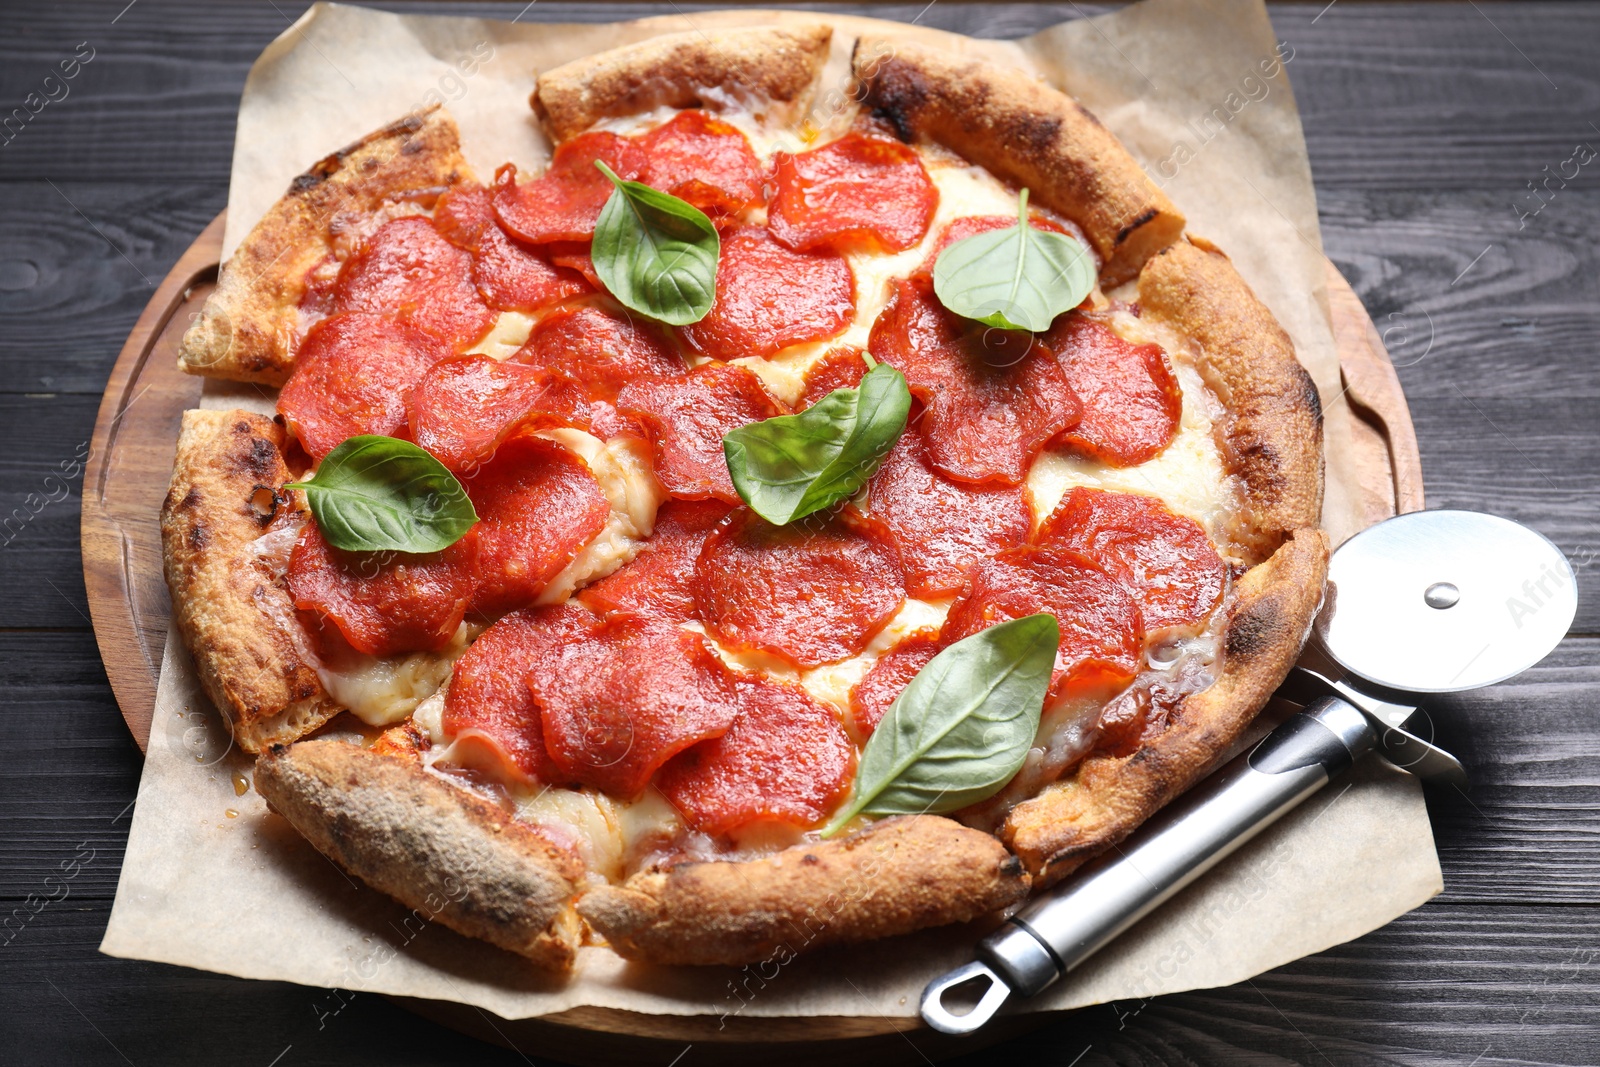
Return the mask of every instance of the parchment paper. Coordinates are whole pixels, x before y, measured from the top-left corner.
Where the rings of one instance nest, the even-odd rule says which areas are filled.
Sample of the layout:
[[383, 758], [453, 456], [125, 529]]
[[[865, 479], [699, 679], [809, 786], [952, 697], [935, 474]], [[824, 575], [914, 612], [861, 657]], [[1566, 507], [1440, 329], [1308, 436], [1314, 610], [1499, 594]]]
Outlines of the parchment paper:
[[[843, 16], [732, 10], [611, 25], [525, 25], [475, 19], [405, 16], [319, 3], [266, 50], [251, 71], [241, 105], [225, 243], [229, 250], [307, 164], [437, 95], [459, 119], [467, 158], [485, 176], [506, 159], [536, 170], [549, 153], [526, 104], [536, 70], [657, 33], [824, 17], [837, 27], [827, 86], [842, 86], [851, 41], [864, 30], [955, 48], [1035, 70], [1082, 100], [1134, 152], [1190, 219], [1190, 229], [1220, 244], [1289, 331], [1328, 408], [1328, 494], [1324, 523], [1338, 541], [1359, 528], [1347, 419], [1327, 307], [1313, 186], [1286, 70], [1293, 69], [1293, 47], [1278, 45], [1258, 0], [1147, 0], [1110, 15], [1060, 25], [1018, 42], [978, 41], [924, 28]], [[572, 980], [552, 985], [511, 955], [452, 933], [348, 878], [273, 816], [253, 791], [235, 791], [252, 770], [199, 688], [188, 655], [174, 637], [166, 650], [150, 745], [104, 952], [249, 977], [469, 1003], [512, 1019], [592, 1004], [647, 1013], [725, 1016], [914, 1016], [923, 984], [969, 957], [980, 927], [948, 928], [880, 944], [801, 957], [778, 969], [662, 969], [625, 964], [606, 949], [584, 949]], [[1374, 930], [1440, 892], [1442, 883], [1425, 808], [1416, 780], [1370, 760], [1273, 827], [1024, 1010], [1060, 1009], [1228, 984]], [[270, 406], [263, 392], [208, 384], [204, 404]]]

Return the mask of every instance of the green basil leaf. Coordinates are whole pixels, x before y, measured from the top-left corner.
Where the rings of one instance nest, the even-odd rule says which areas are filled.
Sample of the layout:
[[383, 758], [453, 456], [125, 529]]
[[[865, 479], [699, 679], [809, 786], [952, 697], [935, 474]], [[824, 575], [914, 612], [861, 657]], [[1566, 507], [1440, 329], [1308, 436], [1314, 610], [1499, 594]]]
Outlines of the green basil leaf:
[[347, 438], [322, 460], [311, 479], [285, 486], [304, 490], [321, 532], [332, 546], [346, 551], [393, 551], [422, 554], [440, 551], [459, 540], [479, 520], [474, 507], [458, 479], [433, 456], [413, 443], [385, 436], [364, 435]]
[[891, 367], [880, 363], [867, 372], [858, 388], [839, 388], [798, 414], [775, 417], [738, 428], [724, 435], [724, 454], [734, 486], [743, 501], [766, 520], [779, 526], [824, 509], [855, 494], [877, 470], [905, 428], [912, 398], [903, 374]]
[[1095, 286], [1096, 272], [1092, 257], [1080, 242], [1069, 236], [1032, 227], [1027, 218], [1028, 189], [1024, 188], [1019, 195], [1019, 224], [1004, 229], [985, 232], [955, 242], [938, 255], [934, 272], [934, 291], [943, 305], [954, 314], [1002, 329], [1044, 332], [1058, 315], [1079, 305]]
[[615, 186], [598, 218], [590, 252], [596, 272], [610, 293], [627, 308], [671, 325], [685, 325], [702, 319], [713, 304], [720, 241], [715, 227], [703, 212], [682, 200], [638, 182], [621, 179], [601, 161], [594, 163]]
[[957, 810], [996, 794], [1020, 770], [1037, 733], [1059, 643], [1059, 627], [1054, 615], [1037, 614], [995, 625], [940, 652], [902, 692], [868, 740], [860, 760], [853, 799], [821, 833], [827, 838], [860, 813], [875, 815], [937, 813]]

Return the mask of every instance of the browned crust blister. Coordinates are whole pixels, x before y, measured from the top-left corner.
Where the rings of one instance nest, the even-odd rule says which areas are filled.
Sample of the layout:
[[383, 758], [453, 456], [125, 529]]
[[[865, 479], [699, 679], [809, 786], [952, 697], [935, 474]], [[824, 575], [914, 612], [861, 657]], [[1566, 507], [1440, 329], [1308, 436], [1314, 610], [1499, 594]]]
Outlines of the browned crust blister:
[[372, 211], [404, 194], [432, 194], [472, 175], [460, 152], [457, 125], [446, 111], [435, 109], [402, 119], [321, 160], [298, 178], [253, 228], [221, 270], [217, 289], [207, 298], [198, 319], [182, 338], [178, 364], [186, 373], [280, 387], [287, 379], [292, 367], [299, 308], [309, 272], [333, 252], [331, 226], [340, 215]]
[[853, 64], [864, 106], [891, 123], [904, 139], [935, 141], [999, 176], [1029, 188], [1035, 201], [1077, 223], [1102, 260], [1102, 279], [1107, 288], [1133, 277], [1151, 254], [1180, 237], [1185, 219], [1116, 138], [1076, 101], [1027, 73], [901, 41], [863, 37], [856, 44]]
[[732, 103], [756, 110], [788, 108], [791, 117], [807, 105], [826, 60], [832, 33], [830, 26], [812, 25], [696, 31], [663, 36], [583, 58], [541, 74], [530, 102], [553, 140], [561, 142], [606, 119], [649, 112], [659, 106], [719, 108]]
[[993, 837], [938, 816], [888, 818], [844, 839], [797, 846], [764, 858], [738, 862], [695, 862], [639, 873], [622, 885], [593, 888], [577, 904], [581, 914], [624, 958], [666, 964], [744, 964], [833, 944], [870, 940], [972, 919], [1016, 902], [1026, 894], [1029, 882], [1020, 865]]
[[267, 802], [321, 852], [366, 883], [449, 928], [527, 957], [542, 969], [565, 971], [575, 958], [581, 928], [571, 904], [583, 876], [581, 863], [493, 804], [434, 777], [417, 764], [334, 738], [274, 747], [257, 759], [254, 785]]
[[290, 478], [283, 456], [284, 430], [271, 419], [245, 411], [190, 410], [183, 415], [172, 479], [160, 517], [165, 575], [172, 598], [174, 622], [192, 654], [204, 690], [229, 723], [236, 741], [248, 752], [257, 753], [272, 743], [294, 739], [321, 725], [341, 709], [326, 694], [313, 667], [304, 661], [292, 637], [277, 621], [294, 617], [291, 599], [253, 561], [247, 547], [266, 532], [285, 500], [279, 490]]

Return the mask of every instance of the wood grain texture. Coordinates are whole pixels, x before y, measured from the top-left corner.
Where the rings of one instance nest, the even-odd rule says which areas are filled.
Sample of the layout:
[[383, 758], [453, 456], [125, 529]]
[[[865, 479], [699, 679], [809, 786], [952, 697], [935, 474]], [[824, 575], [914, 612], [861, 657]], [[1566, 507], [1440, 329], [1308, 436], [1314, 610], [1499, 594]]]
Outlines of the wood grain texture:
[[[1297, 49], [1290, 67], [1317, 182], [1326, 247], [1385, 333], [1415, 417], [1432, 504], [1502, 511], [1555, 535], [1570, 555], [1596, 549], [1594, 484], [1600, 309], [1595, 243], [1600, 186], [1590, 166], [1521, 230], [1512, 203], [1580, 138], [1594, 140], [1596, 6], [1564, 3], [1315, 3], [1273, 7], [1276, 30]], [[1116, 1064], [1600, 1064], [1594, 950], [1600, 943], [1600, 781], [1593, 707], [1600, 642], [1580, 637], [1515, 685], [1448, 700], [1435, 715], [1441, 742], [1460, 751], [1476, 777], [1466, 796], [1429, 796], [1447, 882], [1444, 896], [1381, 931], [1235, 987], [1087, 1010], [965, 1062]], [[62, 902], [50, 905], [0, 950], [4, 1063], [515, 1064], [551, 1062], [537, 1045], [512, 1053], [466, 1040], [376, 997], [333, 994], [98, 956], [140, 762], [99, 665], [80, 577], [76, 487], [0, 550], [0, 581], [9, 609], [0, 629], [0, 740], [13, 757], [0, 764], [0, 916], [19, 906], [81, 841], [99, 850]], [[154, 286], [202, 227], [224, 205], [236, 105], [250, 61], [306, 5], [142, 0], [80, 4], [0, 8], [0, 113], [17, 106], [49, 68], [86, 38], [99, 50], [65, 102], [49, 105], [0, 156], [0, 517], [8, 514], [90, 435], [106, 374]], [[939, 0], [921, 21], [982, 36], [1023, 34], [1095, 6], [971, 5]], [[552, 5], [540, 0], [522, 19], [602, 20], [672, 12], [668, 5]], [[1595, 567], [1581, 569], [1580, 633], [1600, 634]], [[509, 18], [525, 8], [517, 1], [448, 8]], [[1547, 483], [1507, 440], [1534, 443]], [[1431, 314], [1435, 347], [1412, 366], [1427, 318]], [[926, 1], [869, 12], [912, 20]]]
[[[1047, 1064], [1056, 1067], [1171, 1067], [1177, 1065], [1368, 1067], [1381, 1064], [1475, 1067], [1536, 1064], [1590, 1065], [1600, 1056], [1592, 1006], [1600, 996], [1600, 906], [1435, 904], [1370, 935], [1233, 987], [1099, 1006], [990, 1049], [944, 1061], [963, 1067], [1000, 1063]], [[381, 997], [240, 980], [156, 964], [114, 960], [96, 954], [107, 905], [81, 905], [69, 900], [46, 908], [6, 950], [9, 967], [0, 972], [0, 991], [29, 1044], [11, 1043], [12, 1062], [24, 1064], [207, 1064], [226, 1062], [297, 1067], [469, 1064], [491, 1067], [554, 1063], [541, 1047], [504, 1035], [516, 1050], [475, 1042], [413, 1016]], [[880, 1062], [923, 1064], [924, 1035], [914, 1032], [897, 1039], [905, 1048]], [[690, 1067], [704, 1047], [685, 1042], [668, 1055], [634, 1062]]]
[[221, 185], [84, 183], [73, 181], [6, 183], [0, 203], [0, 231], [6, 235], [0, 250], [0, 318], [7, 323], [6, 350], [31, 356], [10, 362], [0, 384], [0, 393], [101, 394], [108, 366], [165, 274], [202, 229], [226, 204], [226, 180]]

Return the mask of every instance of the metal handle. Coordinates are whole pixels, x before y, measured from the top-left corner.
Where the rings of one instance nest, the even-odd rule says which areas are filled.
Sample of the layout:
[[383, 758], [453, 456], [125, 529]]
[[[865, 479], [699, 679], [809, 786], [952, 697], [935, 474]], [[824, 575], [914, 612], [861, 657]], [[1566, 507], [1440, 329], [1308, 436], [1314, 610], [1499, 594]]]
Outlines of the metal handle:
[[1078, 965], [1314, 792], [1376, 744], [1376, 735], [1365, 715], [1344, 700], [1325, 696], [1286, 721], [1248, 753], [1241, 756], [1147, 822], [1128, 842], [1085, 867], [1069, 886], [1035, 900], [977, 946], [978, 961], [930, 983], [923, 996], [922, 1015], [933, 1028], [952, 1033], [972, 1032], [989, 1019], [1007, 998], [990, 988], [971, 1012], [956, 1016], [941, 1001], [946, 990], [986, 976], [1009, 993], [1032, 997]]

